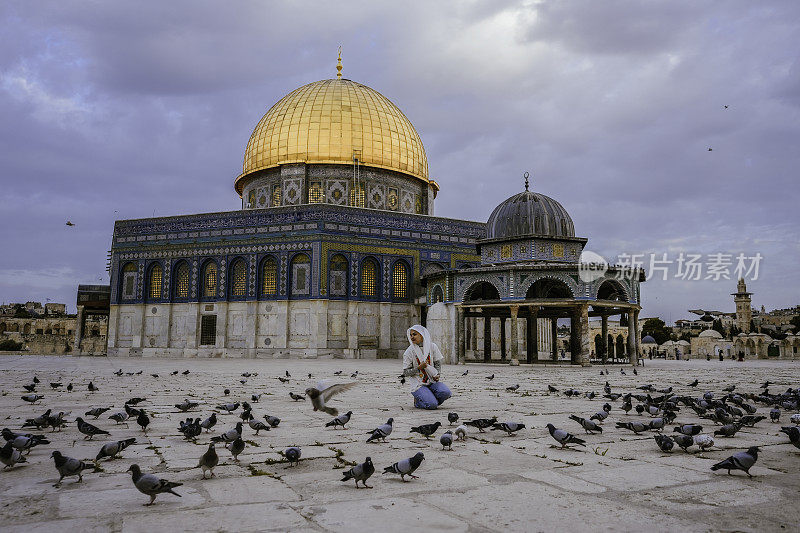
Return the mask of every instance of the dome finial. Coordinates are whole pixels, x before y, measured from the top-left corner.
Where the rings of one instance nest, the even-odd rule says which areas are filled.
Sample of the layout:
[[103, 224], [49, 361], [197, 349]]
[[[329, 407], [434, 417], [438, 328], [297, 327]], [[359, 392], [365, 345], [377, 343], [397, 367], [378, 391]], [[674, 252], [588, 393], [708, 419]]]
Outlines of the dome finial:
[[342, 79], [342, 65], [341, 54], [342, 48], [343, 47], [339, 46], [338, 51], [338, 57], [337, 68], [337, 79]]
[[529, 189], [529, 172], [526, 171], [524, 174], [525, 184], [525, 190], [528, 191]]

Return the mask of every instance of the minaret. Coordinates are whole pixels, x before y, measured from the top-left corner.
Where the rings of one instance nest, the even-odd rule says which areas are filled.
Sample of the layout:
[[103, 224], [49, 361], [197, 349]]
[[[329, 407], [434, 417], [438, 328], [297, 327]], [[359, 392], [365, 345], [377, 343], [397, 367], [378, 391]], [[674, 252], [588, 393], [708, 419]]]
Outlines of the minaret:
[[750, 333], [750, 324], [752, 316], [751, 305], [751, 297], [752, 293], [748, 292], [746, 286], [744, 279], [740, 278], [737, 284], [737, 293], [732, 293], [736, 307], [736, 325], [743, 333]]

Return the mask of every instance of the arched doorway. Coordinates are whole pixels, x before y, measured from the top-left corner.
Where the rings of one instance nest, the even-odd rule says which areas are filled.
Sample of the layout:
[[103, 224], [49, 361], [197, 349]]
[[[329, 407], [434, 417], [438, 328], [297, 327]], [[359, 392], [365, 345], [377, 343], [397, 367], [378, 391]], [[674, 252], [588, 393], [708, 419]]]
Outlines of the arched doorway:
[[533, 283], [526, 292], [526, 299], [553, 298], [573, 298], [573, 294], [565, 282], [558, 280], [546, 278], [542, 278]]
[[623, 358], [626, 354], [624, 337], [621, 334], [617, 336], [616, 343], [616, 354], [618, 358]]

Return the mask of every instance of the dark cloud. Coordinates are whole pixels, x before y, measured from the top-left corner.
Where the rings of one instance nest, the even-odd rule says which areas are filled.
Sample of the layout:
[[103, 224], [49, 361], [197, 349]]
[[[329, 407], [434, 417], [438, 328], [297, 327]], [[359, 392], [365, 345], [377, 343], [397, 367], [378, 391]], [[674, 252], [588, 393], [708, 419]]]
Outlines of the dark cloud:
[[[772, 308], [797, 304], [793, 269], [799, 260], [796, 168], [800, 167], [798, 139], [800, 8], [792, 3], [712, 2], [417, 2], [392, 5], [371, 2], [327, 3], [198, 2], [136, 3], [18, 1], [0, 6], [0, 105], [5, 127], [0, 130], [2, 180], [0, 241], [8, 252], [0, 255], [0, 300], [52, 299], [73, 304], [76, 283], [102, 280], [114, 219], [239, 209], [240, 202], [231, 185], [241, 169], [243, 151], [253, 127], [272, 104], [299, 85], [334, 76], [336, 47], [343, 45], [345, 76], [371, 86], [395, 102], [419, 129], [428, 153], [431, 173], [443, 187], [435, 208], [441, 216], [485, 220], [495, 205], [521, 189], [523, 171], [532, 172], [534, 188], [559, 200], [572, 214], [578, 234], [589, 238], [588, 248], [612, 257], [620, 253], [763, 253], [760, 279], [751, 283], [756, 303]], [[733, 282], [695, 282], [653, 279], [644, 286], [644, 313], [680, 319], [688, 308], [706, 306], [731, 311]]]

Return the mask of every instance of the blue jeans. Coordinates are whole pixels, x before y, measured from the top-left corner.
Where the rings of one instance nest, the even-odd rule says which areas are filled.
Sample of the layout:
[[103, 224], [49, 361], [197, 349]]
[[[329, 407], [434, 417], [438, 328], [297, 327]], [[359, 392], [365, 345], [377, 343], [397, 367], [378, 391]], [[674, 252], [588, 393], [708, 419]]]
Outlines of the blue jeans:
[[424, 385], [412, 393], [414, 400], [414, 406], [418, 408], [431, 410], [436, 408], [447, 399], [451, 397], [451, 391], [444, 383], [438, 382], [433, 382], [428, 385]]

